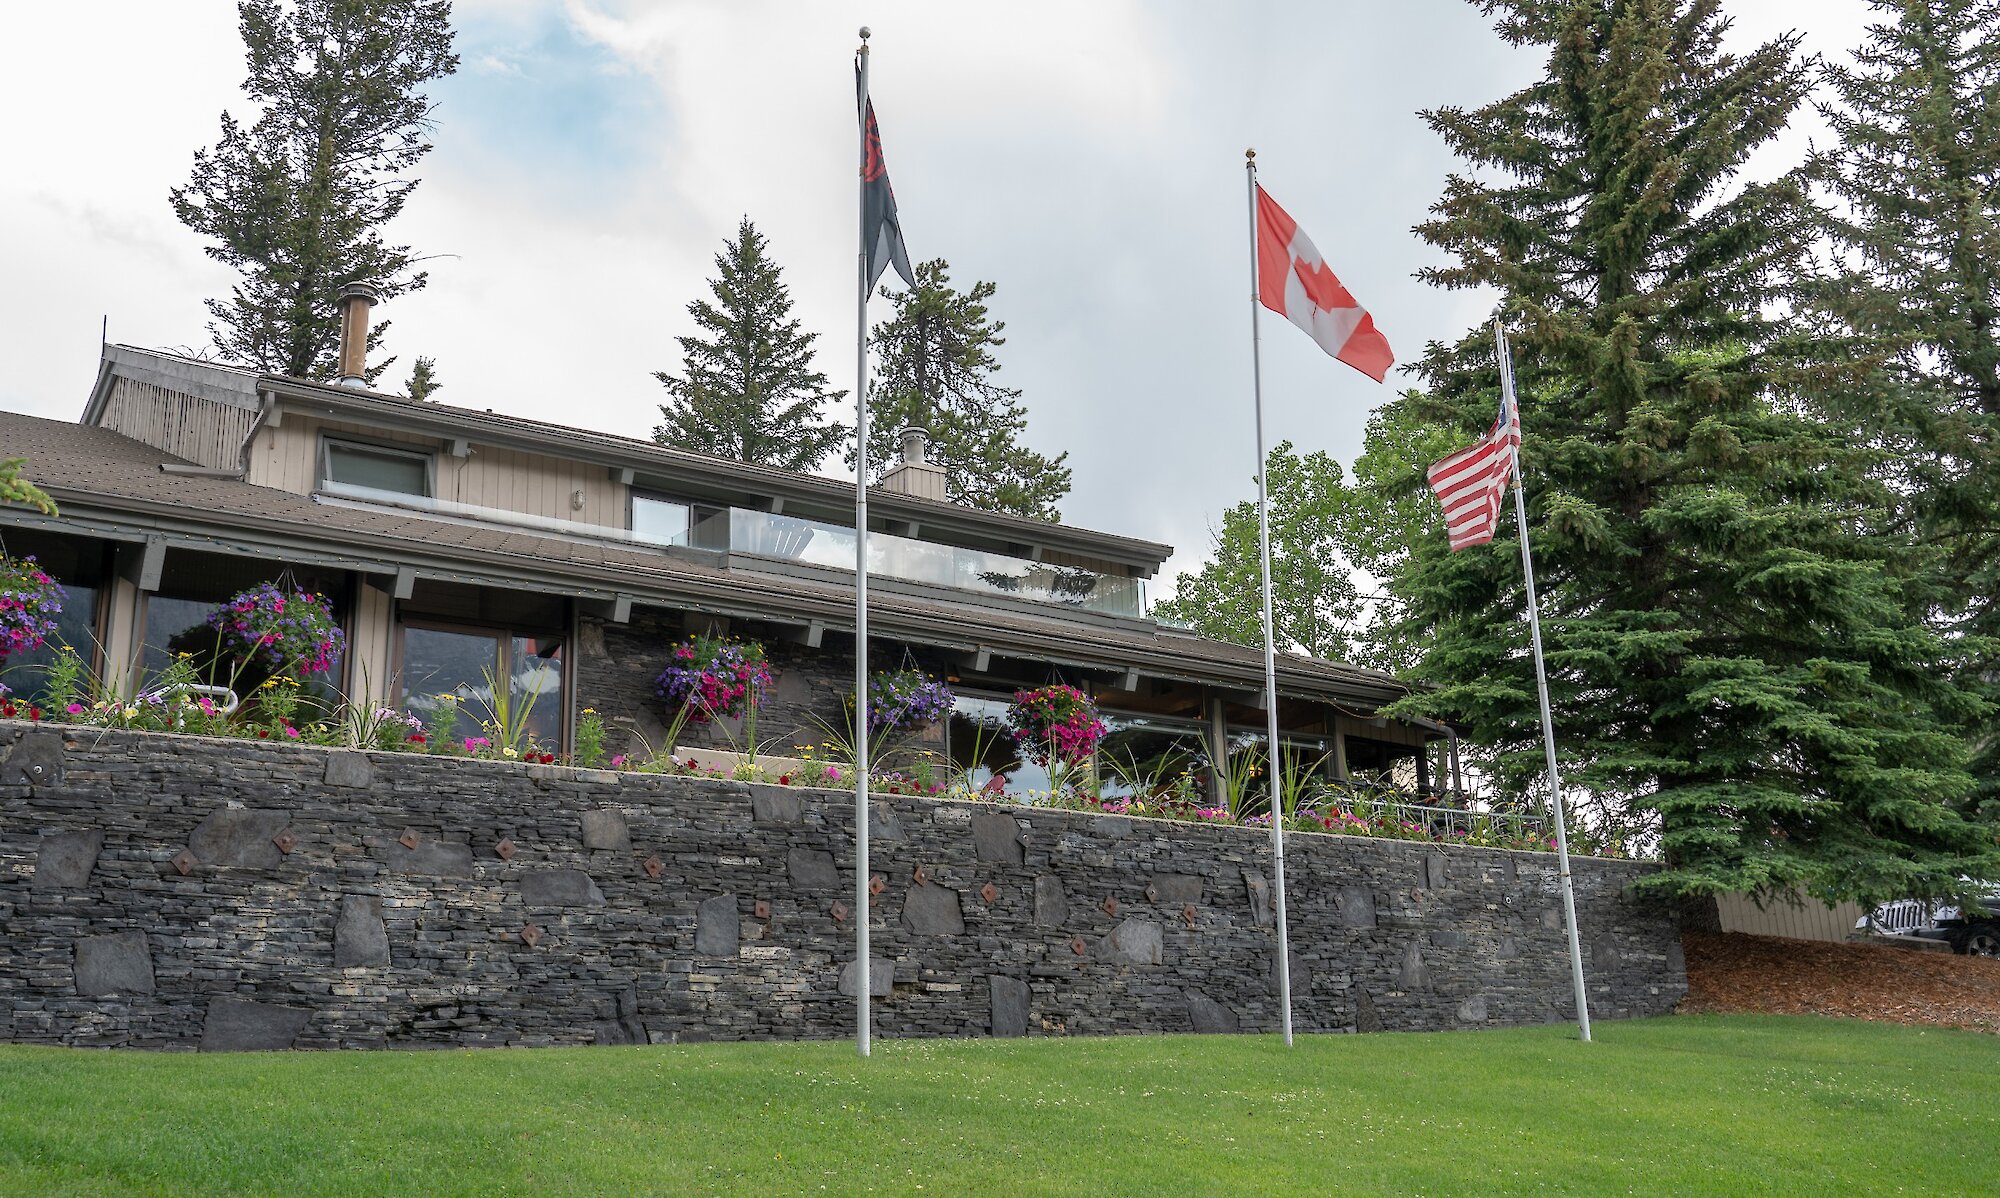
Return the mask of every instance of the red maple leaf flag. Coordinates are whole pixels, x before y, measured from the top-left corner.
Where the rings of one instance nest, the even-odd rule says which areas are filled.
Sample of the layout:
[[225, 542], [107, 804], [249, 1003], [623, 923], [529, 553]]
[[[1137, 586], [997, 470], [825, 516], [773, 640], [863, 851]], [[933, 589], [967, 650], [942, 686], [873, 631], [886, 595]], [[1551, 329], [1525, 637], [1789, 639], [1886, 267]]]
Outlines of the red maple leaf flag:
[[1311, 240], [1261, 186], [1256, 188], [1259, 297], [1264, 306], [1284, 316], [1307, 333], [1331, 355], [1381, 383], [1394, 362], [1393, 352], [1367, 311], [1359, 305], [1326, 264]]

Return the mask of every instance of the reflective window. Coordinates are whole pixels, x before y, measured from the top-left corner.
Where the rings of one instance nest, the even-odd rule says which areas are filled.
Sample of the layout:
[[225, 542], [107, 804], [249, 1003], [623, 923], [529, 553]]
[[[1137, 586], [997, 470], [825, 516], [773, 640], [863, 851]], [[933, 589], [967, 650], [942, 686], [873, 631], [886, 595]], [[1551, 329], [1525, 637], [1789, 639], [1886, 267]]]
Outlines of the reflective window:
[[[455, 733], [460, 738], [482, 735], [480, 724], [504, 721], [523, 729], [541, 747], [554, 752], [560, 741], [564, 708], [561, 639], [516, 636], [502, 630], [407, 625], [402, 629], [401, 678], [405, 707], [436, 729], [439, 708], [450, 702], [440, 696], [455, 696], [460, 716]], [[497, 701], [495, 685], [504, 681]]]
[[430, 454], [393, 449], [328, 439], [325, 443], [325, 482], [410, 495], [427, 496], [431, 494], [430, 471]]
[[0, 659], [0, 678], [14, 695], [36, 701], [41, 697], [46, 670], [66, 645], [74, 649], [88, 667], [95, 662], [97, 617], [105, 571], [105, 548], [101, 542], [46, 538], [32, 534], [13, 532], [6, 548], [18, 556], [34, 556], [41, 568], [63, 586], [66, 596], [54, 631], [39, 649]]
[[1005, 720], [1010, 700], [961, 694], [957, 697], [947, 725], [946, 751], [956, 771], [964, 771], [973, 787], [993, 789], [1012, 796], [1025, 796], [1032, 792], [1047, 792], [1050, 778], [1043, 768], [1024, 759], [1017, 751]]
[[1108, 729], [1095, 758], [1101, 797], [1148, 796], [1174, 790], [1184, 776], [1194, 795], [1206, 801], [1209, 757], [1204, 728], [1197, 722], [1107, 711], [1102, 713]]

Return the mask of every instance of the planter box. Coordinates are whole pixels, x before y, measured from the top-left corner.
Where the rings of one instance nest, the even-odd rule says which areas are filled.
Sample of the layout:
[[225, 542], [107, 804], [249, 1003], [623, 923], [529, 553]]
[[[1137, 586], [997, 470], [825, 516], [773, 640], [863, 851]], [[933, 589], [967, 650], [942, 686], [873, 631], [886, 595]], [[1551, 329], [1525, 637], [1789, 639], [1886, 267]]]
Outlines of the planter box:
[[[700, 771], [719, 771], [723, 777], [732, 777], [738, 766], [748, 763], [747, 755], [738, 752], [699, 748], [676, 746], [670, 754], [674, 759], [684, 763], [692, 759]], [[787, 774], [799, 774], [816, 764], [820, 766], [833, 765], [841, 770], [843, 777], [852, 776], [852, 767], [845, 763], [811, 763], [799, 758], [759, 753], [753, 763], [769, 777], [774, 778]]]

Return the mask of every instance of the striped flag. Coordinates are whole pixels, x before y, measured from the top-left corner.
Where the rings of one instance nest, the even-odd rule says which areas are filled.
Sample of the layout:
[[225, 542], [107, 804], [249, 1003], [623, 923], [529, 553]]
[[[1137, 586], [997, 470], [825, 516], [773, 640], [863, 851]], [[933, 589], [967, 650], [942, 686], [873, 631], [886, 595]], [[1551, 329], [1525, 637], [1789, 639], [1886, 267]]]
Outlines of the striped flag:
[[1451, 551], [1489, 542], [1493, 538], [1515, 455], [1521, 440], [1518, 412], [1503, 392], [1499, 415], [1491, 432], [1484, 439], [1437, 462], [1427, 472], [1430, 488], [1436, 493], [1444, 509]]

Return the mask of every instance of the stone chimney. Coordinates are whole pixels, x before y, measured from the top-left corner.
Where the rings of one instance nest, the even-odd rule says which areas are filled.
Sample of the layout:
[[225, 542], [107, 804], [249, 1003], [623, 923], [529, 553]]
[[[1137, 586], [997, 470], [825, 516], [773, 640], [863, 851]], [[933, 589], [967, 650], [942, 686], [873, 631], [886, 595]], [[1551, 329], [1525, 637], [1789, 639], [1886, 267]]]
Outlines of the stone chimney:
[[901, 461], [885, 473], [878, 486], [883, 490], [941, 502], [946, 501], [945, 470], [927, 460], [928, 432], [923, 428], [915, 425], [903, 428], [898, 435], [901, 446]]
[[338, 305], [341, 323], [338, 383], [343, 386], [365, 389], [369, 386], [365, 380], [367, 345], [373, 306], [383, 300], [380, 291], [369, 283], [354, 281], [344, 285], [339, 292]]

